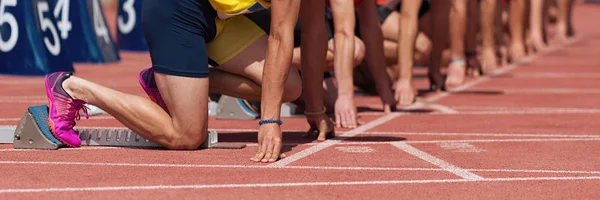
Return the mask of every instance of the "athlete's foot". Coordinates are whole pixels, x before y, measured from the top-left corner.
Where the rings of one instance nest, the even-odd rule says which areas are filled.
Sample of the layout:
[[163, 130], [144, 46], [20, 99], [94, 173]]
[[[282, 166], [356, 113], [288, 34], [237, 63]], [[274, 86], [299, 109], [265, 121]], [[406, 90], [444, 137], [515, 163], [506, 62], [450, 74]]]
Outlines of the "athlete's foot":
[[572, 25], [572, 24], [569, 23], [569, 25], [567, 31], [567, 36], [570, 38], [575, 37], [576, 34]]
[[455, 87], [463, 83], [465, 77], [466, 69], [466, 61], [463, 59], [457, 59], [451, 61], [448, 67], [447, 74], [447, 78], [445, 82], [446, 86], [449, 87]]
[[504, 66], [508, 65], [509, 61], [509, 55], [508, 50], [506, 46], [500, 46], [497, 51], [497, 54], [500, 60], [500, 66]]
[[70, 73], [62, 72], [58, 72], [48, 75], [45, 80], [45, 83], [49, 106], [48, 122], [52, 133], [59, 141], [70, 147], [78, 147], [82, 144], [77, 132], [73, 129], [75, 125], [75, 121], [80, 119], [79, 111], [83, 110], [85, 117], [88, 117], [85, 105], [86, 102], [82, 100], [73, 98], [65, 89], [63, 86], [63, 82], [68, 79], [71, 75]]
[[535, 51], [536, 52], [545, 51], [543, 50], [547, 49], [547, 46], [544, 41], [542, 37], [540, 36], [532, 36], [530, 40], [531, 41], [531, 45], [532, 47]]
[[527, 37], [526, 41], [525, 39], [525, 49], [526, 55], [531, 55], [535, 53], [535, 50], [533, 46], [533, 43], [530, 37]]
[[153, 68], [148, 68], [141, 71], [138, 78], [140, 84], [143, 89], [152, 101], [156, 103], [162, 108], [166, 111], [168, 112], [168, 110], [166, 105], [163, 100], [157, 87], [156, 82], [154, 78], [154, 72]]
[[481, 67], [484, 74], [490, 73], [498, 67], [498, 56], [495, 50], [493, 49], [484, 49], [481, 51], [482, 63], [482, 67]]
[[441, 92], [446, 91], [446, 87], [444, 83], [444, 78], [440, 72], [438, 71], [431, 71], [431, 69], [428, 73], [428, 78], [430, 82], [430, 86], [429, 90], [432, 92], [439, 93]]
[[393, 88], [395, 92], [394, 96], [397, 103], [396, 107], [400, 108], [412, 105], [416, 102], [417, 91], [413, 84], [411, 80], [402, 79], [398, 79], [395, 83]]
[[467, 69], [467, 73], [476, 78], [483, 75], [482, 65], [481, 64], [479, 60], [476, 52], [468, 52], [464, 55], [466, 55]]
[[522, 59], [526, 56], [526, 53], [525, 48], [523, 44], [512, 44], [510, 48], [510, 59], [512, 63], [517, 62]]
[[554, 38], [555, 42], [559, 43], [560, 44], [565, 43], [568, 39], [568, 28], [566, 24], [562, 23], [557, 23], [555, 27], [556, 27], [555, 36]]

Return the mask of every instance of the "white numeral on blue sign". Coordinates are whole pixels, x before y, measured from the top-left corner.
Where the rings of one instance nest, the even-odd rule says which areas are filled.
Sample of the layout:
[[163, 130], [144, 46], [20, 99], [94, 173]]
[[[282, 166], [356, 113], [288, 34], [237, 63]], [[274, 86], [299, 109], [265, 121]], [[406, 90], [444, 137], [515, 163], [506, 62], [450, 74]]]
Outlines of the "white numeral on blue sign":
[[72, 28], [72, 24], [69, 20], [69, 18], [70, 0], [58, 0], [53, 12], [54, 16], [58, 21], [57, 23], [57, 27], [60, 33], [62, 39], [67, 39]]
[[124, 22], [124, 20], [122, 16], [118, 16], [118, 27], [122, 34], [129, 34], [134, 28], [136, 21], [136, 12], [134, 6], [135, 0], [126, 0], [124, 4], [123, 5], [123, 9], [126, 13], [128, 17], [128, 18], [127, 22]]
[[110, 42], [109, 33], [107, 28], [104, 22], [103, 14], [100, 6], [98, 2], [98, 0], [92, 0], [93, 2], [93, 9], [94, 27], [96, 34], [98, 37], [102, 37], [104, 39], [105, 43], [109, 43]]
[[52, 21], [44, 16], [45, 13], [48, 12], [49, 8], [48, 3], [45, 1], [40, 1], [37, 5], [40, 24], [40, 26], [43, 32], [47, 30], [49, 30], [50, 31], [53, 38], [53, 43], [46, 37], [44, 37], [44, 43], [46, 47], [51, 54], [55, 56], [59, 54], [61, 50], [60, 43], [60, 42], [57, 31]]
[[17, 5], [17, 0], [0, 0], [0, 26], [1, 26], [6, 23], [7, 23], [10, 28], [11, 32], [9, 38], [8, 36], [8, 40], [5, 41], [0, 32], [0, 51], [4, 52], [8, 52], [12, 50], [15, 46], [17, 42], [18, 38], [19, 30], [18, 24], [15, 17], [10, 13], [6, 11], [7, 6], [8, 7], [16, 7]]

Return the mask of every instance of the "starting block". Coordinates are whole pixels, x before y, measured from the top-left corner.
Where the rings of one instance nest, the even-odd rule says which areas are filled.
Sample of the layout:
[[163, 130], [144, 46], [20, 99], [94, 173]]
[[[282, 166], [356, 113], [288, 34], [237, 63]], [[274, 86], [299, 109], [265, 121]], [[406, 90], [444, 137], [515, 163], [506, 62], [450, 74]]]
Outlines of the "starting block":
[[[216, 113], [216, 118], [220, 120], [253, 120], [257, 119], [260, 115], [256, 110], [249, 105], [249, 103], [242, 99], [224, 95], [221, 95], [218, 102]], [[292, 117], [299, 116], [295, 114], [298, 106], [290, 103], [286, 103], [281, 106], [280, 117]]]
[[258, 113], [246, 103], [245, 103], [243, 99], [233, 97], [224, 95], [219, 98], [216, 115], [216, 119], [224, 119], [247, 120], [253, 120], [259, 118], [259, 113]]
[[[44, 105], [29, 107], [27, 111], [20, 121], [14, 131], [14, 135], [12, 143], [15, 149], [42, 149], [55, 150], [66, 146], [53, 136], [47, 123], [48, 113], [48, 107]], [[143, 138], [131, 130], [124, 128], [101, 129], [97, 128], [81, 128], [76, 130], [79, 134], [83, 146], [102, 146], [125, 147], [152, 147], [157, 148], [162, 146]], [[218, 144], [218, 135], [216, 131], [210, 129], [207, 140], [201, 146], [201, 148], [216, 148], [239, 149], [244, 148], [245, 144], [240, 145], [234, 144]], [[1, 140], [4, 144], [7, 141], [3, 139]]]

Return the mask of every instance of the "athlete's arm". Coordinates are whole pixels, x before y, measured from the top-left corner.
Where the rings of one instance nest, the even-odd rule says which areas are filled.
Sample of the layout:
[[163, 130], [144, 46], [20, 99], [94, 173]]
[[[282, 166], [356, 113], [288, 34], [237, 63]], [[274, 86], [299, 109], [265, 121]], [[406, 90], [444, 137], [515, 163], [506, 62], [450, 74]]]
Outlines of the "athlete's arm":
[[[294, 28], [297, 22], [300, 5], [301, 0], [272, 0], [271, 15], [271, 25], [268, 41], [268, 46], [264, 68], [261, 103], [261, 119], [266, 120], [280, 120], [280, 111], [282, 102], [283, 90], [291, 64], [293, 48], [293, 40]], [[259, 130], [258, 139], [259, 147], [257, 152], [252, 159], [253, 161], [268, 162], [274, 162], [282, 156], [280, 155], [282, 144], [282, 132], [278, 124], [263, 124]]]
[[383, 42], [383, 35], [379, 21], [376, 4], [376, 0], [363, 0], [358, 10], [360, 32], [366, 48], [366, 54], [365, 59], [371, 72], [373, 79], [375, 82], [377, 91], [384, 105], [384, 112], [391, 112], [393, 105], [395, 108], [395, 101], [391, 91], [390, 83], [387, 78]]
[[334, 70], [338, 86], [338, 97], [335, 103], [335, 119], [337, 127], [354, 128], [357, 126], [357, 111], [354, 102], [354, 97], [353, 72], [355, 44], [354, 39], [355, 21], [354, 2], [349, 0], [330, 0], [330, 5], [333, 16], [334, 26]]
[[423, 0], [411, 0], [407, 1], [403, 1], [400, 14], [398, 37], [398, 62], [399, 67], [397, 79], [394, 85], [395, 89], [395, 98], [399, 106], [406, 106], [414, 103], [416, 94], [414, 87], [412, 84], [412, 70], [414, 66], [414, 53], [416, 38], [418, 31], [418, 24], [419, 20], [418, 16], [419, 10]]
[[303, 91], [303, 97], [305, 104], [307, 120], [311, 126], [311, 130], [318, 130], [319, 134], [318, 140], [324, 140], [326, 135], [333, 131], [333, 125], [326, 114], [323, 111], [323, 74], [325, 67], [325, 61], [327, 49], [327, 35], [325, 29], [325, 0], [302, 0], [300, 13], [300, 17], [302, 25], [301, 42], [301, 55]]

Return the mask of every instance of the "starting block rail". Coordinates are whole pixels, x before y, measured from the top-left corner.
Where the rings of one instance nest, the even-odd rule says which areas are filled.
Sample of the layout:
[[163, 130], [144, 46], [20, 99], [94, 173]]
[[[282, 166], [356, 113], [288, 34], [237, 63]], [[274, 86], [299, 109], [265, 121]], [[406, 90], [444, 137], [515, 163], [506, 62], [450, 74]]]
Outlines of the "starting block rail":
[[[53, 136], [47, 123], [48, 113], [48, 107], [44, 105], [29, 107], [27, 111], [15, 128], [9, 127], [0, 128], [0, 143], [5, 144], [13, 144], [14, 148], [19, 149], [50, 149], [52, 150], [67, 147]], [[124, 147], [153, 148], [160, 148], [161, 146], [142, 137], [138, 134], [131, 130], [126, 128], [89, 128], [83, 127], [74, 129], [79, 133], [82, 146], [101, 146]], [[214, 130], [209, 130], [208, 137], [200, 147], [203, 148], [216, 148], [239, 149], [245, 147], [245, 145], [223, 144], [218, 144], [218, 133]]]

